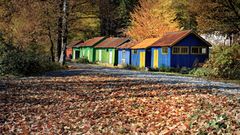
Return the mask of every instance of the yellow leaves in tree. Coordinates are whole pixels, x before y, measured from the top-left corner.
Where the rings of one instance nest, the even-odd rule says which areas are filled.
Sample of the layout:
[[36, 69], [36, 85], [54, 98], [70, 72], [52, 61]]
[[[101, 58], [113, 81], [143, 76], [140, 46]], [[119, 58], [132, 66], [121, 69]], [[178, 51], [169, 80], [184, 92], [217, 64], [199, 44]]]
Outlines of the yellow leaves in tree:
[[137, 40], [142, 40], [146, 38], [153, 37], [158, 37], [163, 35], [164, 33], [168, 32], [177, 31], [179, 28], [179, 23], [173, 20], [176, 18], [176, 14], [173, 8], [172, 7], [172, 1], [166, 0], [140, 0], [140, 5], [134, 11], [131, 15], [132, 20], [132, 24], [127, 31], [126, 34], [131, 37]]

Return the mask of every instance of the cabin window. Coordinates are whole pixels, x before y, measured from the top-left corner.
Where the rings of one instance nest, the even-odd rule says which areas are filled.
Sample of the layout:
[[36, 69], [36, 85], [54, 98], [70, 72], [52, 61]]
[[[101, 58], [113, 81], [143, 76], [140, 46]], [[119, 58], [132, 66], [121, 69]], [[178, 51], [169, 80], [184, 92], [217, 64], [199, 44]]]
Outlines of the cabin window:
[[194, 49], [193, 47], [191, 53], [194, 54], [198, 54], [199, 52], [199, 48], [194, 47]]
[[192, 47], [191, 50], [191, 54], [206, 54], [207, 52], [207, 48], [205, 47]]
[[173, 47], [173, 54], [180, 54], [180, 48], [178, 47]]
[[188, 54], [189, 52], [189, 51], [188, 47], [180, 46], [182, 47], [178, 46], [180, 47], [173, 47], [173, 49], [172, 53], [175, 54]]
[[201, 51], [202, 54], [206, 54], [207, 52], [207, 48], [202, 48]]
[[188, 48], [186, 47], [182, 47], [181, 50], [181, 54], [188, 54]]
[[162, 50], [162, 54], [168, 54], [168, 48], [167, 47], [163, 47]]
[[109, 49], [106, 49], [107, 52], [109, 52]]
[[133, 55], [134, 54], [137, 54], [137, 50], [132, 50]]

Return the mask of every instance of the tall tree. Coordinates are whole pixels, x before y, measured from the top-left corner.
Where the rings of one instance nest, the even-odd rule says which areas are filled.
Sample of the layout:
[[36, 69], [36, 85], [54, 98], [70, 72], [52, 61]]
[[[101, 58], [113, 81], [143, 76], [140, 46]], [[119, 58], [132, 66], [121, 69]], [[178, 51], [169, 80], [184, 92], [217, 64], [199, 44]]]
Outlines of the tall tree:
[[213, 33], [218, 32], [225, 35], [226, 33], [231, 40], [233, 36], [234, 37], [236, 37], [234, 41], [240, 43], [239, 35], [240, 33], [240, 0], [200, 0], [197, 2], [193, 0], [190, 0], [190, 9], [192, 13], [196, 14], [197, 18], [198, 27], [199, 31], [203, 32], [204, 33]]
[[41, 5], [37, 2], [31, 0], [27, 1], [22, 1], [12, 0], [10, 1], [1, 1], [0, 5], [0, 9], [2, 9], [0, 20], [1, 26], [0, 24], [0, 29], [4, 34], [6, 36], [10, 39], [17, 45], [23, 47], [24, 47], [29, 43], [33, 41], [41, 41], [42, 38], [40, 30], [41, 29], [40, 25], [41, 23], [40, 19], [41, 17], [38, 13], [39, 8], [40, 9]]
[[[59, 19], [55, 16], [58, 16], [58, 7], [54, 6], [57, 5], [58, 1], [54, 0], [49, 0], [47, 1], [41, 1], [41, 5], [45, 5], [41, 7], [42, 11], [39, 11], [39, 14], [41, 14], [41, 25], [43, 29], [42, 31], [42, 35], [46, 35], [46, 39], [50, 45], [49, 52], [50, 50], [51, 58], [52, 62], [55, 62], [55, 42], [57, 38], [57, 34], [56, 36], [57, 30], [57, 19]], [[60, 58], [60, 55], [59, 56]]]
[[101, 22], [100, 23], [101, 35], [108, 36], [121, 36], [123, 33], [123, 29], [125, 29], [130, 23], [130, 13], [138, 3], [138, 0], [99, 0], [99, 17]]
[[[64, 47], [62, 47], [63, 23], [62, 16], [63, 18], [63, 7], [61, 6], [62, 0], [47, 0], [42, 1], [28, 0], [0, 0], [0, 31], [10, 40], [14, 41], [14, 44], [20, 46], [24, 47], [28, 47], [33, 41], [38, 44], [42, 46], [50, 54], [52, 61], [55, 60], [54, 56], [56, 52], [57, 61], [60, 61], [61, 52]], [[87, 0], [68, 0], [68, 13], [67, 26], [68, 30], [64, 33], [65, 37], [64, 41], [65, 45], [67, 42], [66, 38], [72, 38], [83, 39], [87, 37], [97, 35], [99, 32], [99, 23], [97, 13], [97, 6], [96, 2]]]
[[165, 33], [171, 31], [175, 31], [179, 29], [179, 25], [178, 22], [174, 21], [176, 17], [175, 9], [174, 11], [172, 8], [172, 1], [166, 0], [140, 0], [140, 4], [134, 11], [131, 15], [132, 21], [132, 25], [130, 26], [126, 32], [126, 34], [134, 39], [138, 40], [142, 40], [146, 38], [153, 37], [157, 37], [161, 36]]
[[61, 4], [60, 4], [62, 8], [61, 19], [62, 17], [61, 22], [62, 20], [61, 25], [62, 25], [61, 28], [61, 52], [59, 62], [62, 66], [63, 65], [65, 64], [66, 50], [68, 35], [67, 31], [68, 33], [68, 0], [61, 0]]
[[197, 30], [197, 28], [196, 15], [194, 13], [190, 12], [189, 4], [189, 0], [173, 0], [172, 5], [173, 3], [173, 7], [176, 13], [176, 16], [175, 21], [179, 22], [179, 25], [180, 29], [190, 30], [189, 29]]

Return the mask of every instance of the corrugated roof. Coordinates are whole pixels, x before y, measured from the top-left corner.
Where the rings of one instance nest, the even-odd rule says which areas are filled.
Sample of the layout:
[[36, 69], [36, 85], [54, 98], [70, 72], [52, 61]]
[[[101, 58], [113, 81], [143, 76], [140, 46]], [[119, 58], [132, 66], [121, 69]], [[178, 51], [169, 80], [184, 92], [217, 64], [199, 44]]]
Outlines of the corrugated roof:
[[74, 47], [79, 44], [83, 42], [84, 41], [79, 40], [75, 40], [71, 42], [69, 42], [71, 43], [67, 45], [67, 48], [71, 48]]
[[172, 46], [174, 45], [190, 34], [194, 34], [195, 35], [205, 42], [210, 46], [211, 46], [210, 43], [209, 43], [204, 39], [200, 36], [191, 30], [185, 30], [187, 31], [171, 32], [167, 33], [160, 39], [151, 46], [157, 47], [155, 46], [159, 47], [166, 46]]
[[130, 48], [133, 49], [142, 49], [147, 48], [153, 44], [160, 39], [158, 38], [150, 38], [143, 40], [143, 41], [136, 45]]
[[135, 41], [136, 42], [132, 41], [130, 42], [129, 42], [119, 46], [118, 48], [121, 49], [129, 49], [138, 43]]
[[103, 40], [104, 40], [105, 37], [97, 37], [87, 40], [81, 44], [79, 45], [82, 47], [91, 47], [95, 45]]
[[100, 43], [96, 46], [94, 47], [99, 48], [115, 48], [123, 44], [124, 43], [128, 42], [129, 40], [129, 38], [120, 38], [110, 37], [106, 39]]

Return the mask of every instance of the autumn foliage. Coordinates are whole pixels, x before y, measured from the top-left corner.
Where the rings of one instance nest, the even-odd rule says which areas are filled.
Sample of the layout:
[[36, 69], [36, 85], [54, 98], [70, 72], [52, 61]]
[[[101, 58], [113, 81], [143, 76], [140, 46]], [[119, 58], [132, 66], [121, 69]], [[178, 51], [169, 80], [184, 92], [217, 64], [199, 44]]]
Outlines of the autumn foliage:
[[194, 0], [189, 0], [189, 5], [190, 12], [191, 12], [196, 16], [196, 20], [198, 24], [198, 30], [202, 32], [203, 33], [217, 33], [215, 32], [225, 35], [227, 35], [230, 40], [234, 43], [236, 44], [240, 44], [240, 37], [239, 39], [240, 31], [240, 0], [200, 0], [197, 2]]
[[134, 39], [138, 40], [142, 40], [146, 38], [163, 36], [162, 35], [167, 32], [177, 31], [179, 28], [179, 23], [173, 20], [177, 17], [175, 12], [173, 8], [172, 10], [172, 1], [166, 0], [140, 0], [140, 5], [134, 11], [131, 15], [132, 20], [132, 24], [127, 31], [126, 34]]

